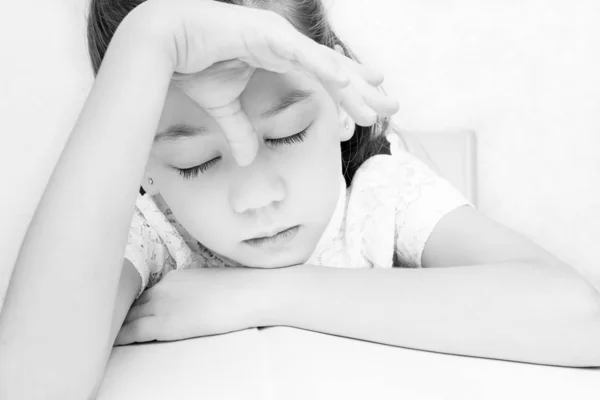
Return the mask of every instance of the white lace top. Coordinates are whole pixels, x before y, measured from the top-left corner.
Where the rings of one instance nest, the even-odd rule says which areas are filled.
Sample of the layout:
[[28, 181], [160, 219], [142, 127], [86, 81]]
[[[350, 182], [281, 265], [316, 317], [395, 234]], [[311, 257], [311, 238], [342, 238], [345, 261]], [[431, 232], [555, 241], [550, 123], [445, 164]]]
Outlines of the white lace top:
[[[456, 208], [465, 205], [474, 206], [446, 180], [436, 174], [426, 165], [399, 145], [395, 135], [387, 135], [391, 145], [391, 155], [377, 155], [370, 158], [357, 170], [350, 186], [346, 188], [343, 176], [340, 181], [340, 195], [337, 206], [331, 219], [307, 264], [344, 268], [362, 268], [421, 267], [421, 257], [427, 240], [436, 225], [444, 215]], [[131, 224], [125, 256], [140, 273], [142, 285], [136, 299], [145, 289], [154, 285], [169, 271], [182, 268], [199, 267], [229, 267], [237, 265], [221, 259], [190, 236], [182, 225], [178, 223], [168, 206], [147, 194], [138, 196]]]

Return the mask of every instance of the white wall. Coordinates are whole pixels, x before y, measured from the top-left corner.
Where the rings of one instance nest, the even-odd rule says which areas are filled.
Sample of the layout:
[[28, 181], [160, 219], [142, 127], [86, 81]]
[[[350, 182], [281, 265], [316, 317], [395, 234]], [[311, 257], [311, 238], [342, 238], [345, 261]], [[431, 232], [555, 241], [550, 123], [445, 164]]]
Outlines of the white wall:
[[476, 130], [478, 137], [479, 209], [489, 216], [521, 232], [580, 270], [600, 274], [600, 72], [600, 0], [329, 0], [331, 16], [340, 34], [366, 62], [386, 73], [384, 87], [401, 103], [401, 109], [394, 120], [405, 129], [427, 129], [466, 128]]
[[[600, 1], [515, 0], [388, 0], [332, 0], [332, 16], [342, 35], [367, 62], [376, 66], [386, 74], [386, 87], [402, 104], [396, 120], [403, 127], [413, 129], [467, 128], [476, 130], [479, 136], [479, 208], [490, 216], [524, 233], [579, 269], [600, 272], [596, 257], [600, 235], [600, 163], [597, 154], [600, 148], [600, 62]], [[36, 204], [92, 82], [84, 41], [84, 0], [47, 1], [31, 0], [6, 4], [0, 14], [0, 118], [2, 126], [0, 150], [1, 198], [0, 211], [0, 294], [3, 289]]]

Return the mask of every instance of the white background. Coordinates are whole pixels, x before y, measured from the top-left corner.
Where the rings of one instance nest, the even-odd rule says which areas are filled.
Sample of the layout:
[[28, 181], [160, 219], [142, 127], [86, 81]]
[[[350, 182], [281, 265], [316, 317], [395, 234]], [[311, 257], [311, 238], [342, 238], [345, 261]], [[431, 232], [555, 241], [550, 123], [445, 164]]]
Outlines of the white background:
[[[600, 247], [600, 27], [600, 0], [327, 0], [335, 27], [364, 61], [386, 74], [385, 89], [402, 104], [395, 121], [403, 128], [416, 130], [465, 128], [475, 130], [478, 136], [479, 208], [485, 214], [521, 232], [583, 272], [600, 274], [600, 263], [597, 259]], [[85, 0], [15, 2], [2, 0], [0, 19], [0, 136], [0, 295], [39, 197], [79, 112], [92, 81], [85, 40]]]

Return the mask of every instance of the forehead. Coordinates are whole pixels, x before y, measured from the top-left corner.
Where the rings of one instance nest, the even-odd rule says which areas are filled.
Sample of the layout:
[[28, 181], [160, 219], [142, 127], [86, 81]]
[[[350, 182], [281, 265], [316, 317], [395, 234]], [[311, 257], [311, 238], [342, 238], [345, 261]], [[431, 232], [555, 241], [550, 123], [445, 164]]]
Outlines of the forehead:
[[[327, 93], [319, 82], [306, 72], [296, 69], [284, 74], [279, 74], [261, 69], [257, 69], [250, 79], [245, 89], [240, 96], [240, 101], [243, 109], [250, 119], [265, 118], [262, 114], [275, 106], [284, 98], [295, 92], [312, 92], [311, 101], [325, 101], [328, 97]], [[162, 132], [174, 124], [187, 124], [204, 127], [208, 130], [217, 129], [217, 125], [213, 118], [180, 89], [173, 86], [169, 88], [158, 127], [157, 132]]]

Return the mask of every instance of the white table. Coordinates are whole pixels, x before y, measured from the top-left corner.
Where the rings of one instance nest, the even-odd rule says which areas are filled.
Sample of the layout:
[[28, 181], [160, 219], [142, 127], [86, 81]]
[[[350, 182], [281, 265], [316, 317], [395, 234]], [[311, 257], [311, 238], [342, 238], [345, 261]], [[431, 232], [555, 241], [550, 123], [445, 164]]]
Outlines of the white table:
[[600, 398], [600, 368], [587, 369], [554, 367], [450, 355], [407, 349], [286, 327], [269, 327], [176, 342], [141, 344], [114, 348], [99, 395], [97, 400], [232, 399], [322, 400], [421, 399], [502, 400], [515, 399], [572, 399], [583, 400]]

